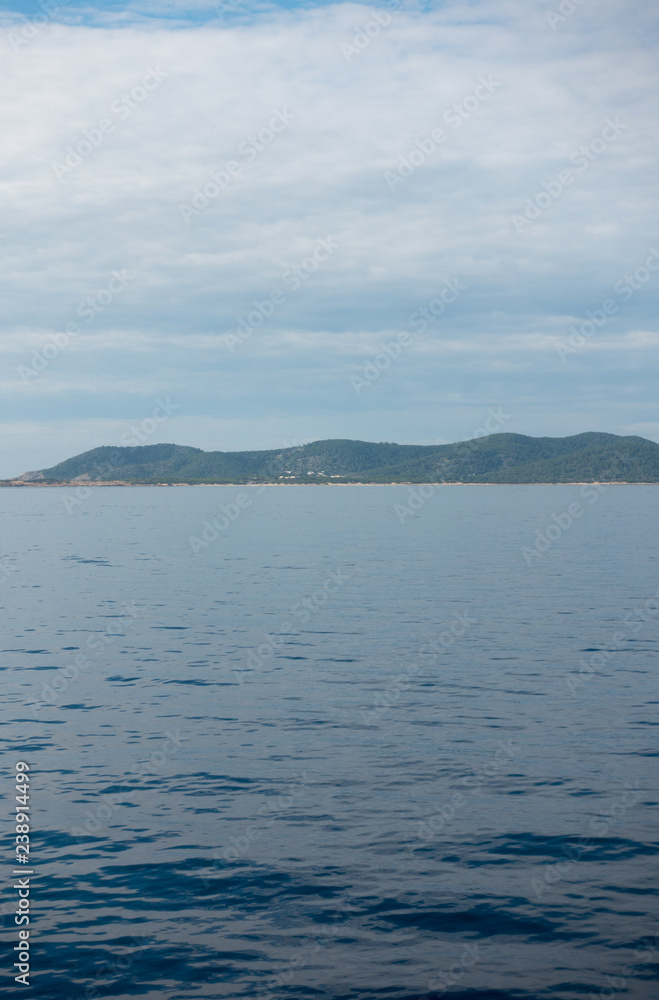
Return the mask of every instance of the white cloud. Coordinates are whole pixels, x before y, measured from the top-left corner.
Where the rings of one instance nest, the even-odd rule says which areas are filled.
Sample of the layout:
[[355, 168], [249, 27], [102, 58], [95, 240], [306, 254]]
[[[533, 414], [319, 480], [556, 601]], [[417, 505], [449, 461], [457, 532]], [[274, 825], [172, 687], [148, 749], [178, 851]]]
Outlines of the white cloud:
[[[0, 224], [6, 323], [5, 399], [20, 399], [69, 433], [62, 418], [106, 419], [108, 400], [129, 411], [140, 391], [146, 406], [153, 391], [171, 390], [195, 421], [230, 421], [234, 432], [243, 420], [315, 423], [329, 437], [356, 401], [345, 395], [346, 372], [382, 340], [405, 328], [409, 316], [452, 277], [469, 286], [451, 311], [381, 381], [376, 408], [390, 440], [418, 420], [417, 439], [436, 436], [405, 390], [411, 374], [439, 399], [474, 394], [483, 400], [530, 399], [556, 361], [552, 342], [605, 298], [622, 274], [644, 261], [656, 233], [656, 54], [641, 34], [652, 13], [641, 3], [586, 3], [556, 32], [545, 21], [546, 4], [508, 1], [402, 11], [349, 63], [340, 50], [374, 10], [355, 3], [253, 16], [233, 28], [214, 18], [204, 25], [185, 24], [185, 15], [208, 4], [132, 4], [113, 28], [52, 22], [15, 53], [4, 28], [3, 93], [8, 96], [0, 158]], [[657, 337], [642, 332], [657, 279], [653, 276], [590, 343], [568, 375], [554, 376], [544, 410], [544, 433], [553, 433], [567, 393], [599, 392], [603, 406], [615, 384], [597, 359], [623, 352], [630, 363], [641, 358], [649, 379], [637, 395], [638, 421], [652, 397], [648, 366]], [[81, 336], [27, 390], [13, 372], [21, 358], [70, 321], [81, 323]], [[256, 303], [284, 287], [286, 303], [232, 356], [221, 340]], [[296, 292], [282, 284], [282, 274], [330, 235], [340, 247]], [[209, 182], [209, 171], [226, 170], [230, 159], [239, 165], [224, 189], [186, 224], [179, 209]], [[568, 168], [574, 181], [518, 234], [511, 219]], [[124, 268], [136, 278], [87, 324], [78, 311]], [[627, 126], [580, 170], [569, 158], [601, 133], [607, 117]], [[373, 425], [375, 404], [364, 400], [351, 425], [364, 437]], [[81, 162], [58, 180], [52, 167], [81, 142]], [[384, 173], [408, 168], [410, 176], [390, 190]], [[292, 120], [277, 133], [269, 127], [277, 110]], [[447, 137], [432, 150], [428, 138], [439, 127]], [[56, 395], [63, 410], [38, 410]], [[455, 101], [461, 106], [462, 125], [452, 128]], [[119, 14], [86, 14], [93, 23]]]

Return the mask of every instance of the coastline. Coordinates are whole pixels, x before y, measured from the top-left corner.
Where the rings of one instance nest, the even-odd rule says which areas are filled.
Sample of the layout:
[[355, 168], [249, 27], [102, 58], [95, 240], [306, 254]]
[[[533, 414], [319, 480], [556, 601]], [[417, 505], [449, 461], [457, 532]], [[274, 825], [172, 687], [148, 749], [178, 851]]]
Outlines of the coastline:
[[158, 488], [193, 487], [224, 487], [243, 488], [269, 486], [278, 486], [282, 487], [297, 486], [428, 486], [436, 487], [457, 486], [500, 486], [504, 487], [527, 486], [641, 486], [659, 486], [659, 481], [613, 481], [601, 480], [555, 481], [508, 483], [455, 481], [451, 482], [411, 481], [369, 482], [356, 481], [344, 482], [303, 481], [297, 482], [278, 482], [274, 481], [252, 482], [164, 483], [117, 481], [98, 481], [76, 480], [62, 482], [5, 480], [0, 482], [0, 488], [108, 488], [135, 487]]

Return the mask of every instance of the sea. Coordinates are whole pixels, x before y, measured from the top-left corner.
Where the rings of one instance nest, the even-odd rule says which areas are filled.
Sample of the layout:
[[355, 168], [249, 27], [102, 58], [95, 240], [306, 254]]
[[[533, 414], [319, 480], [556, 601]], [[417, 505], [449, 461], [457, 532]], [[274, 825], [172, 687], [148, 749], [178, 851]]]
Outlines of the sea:
[[[652, 1000], [658, 996], [659, 926], [657, 919], [657, 747], [659, 579], [659, 489], [636, 485], [443, 486], [308, 485], [13, 488], [0, 490], [5, 863], [3, 995], [44, 999], [261, 1000], [576, 1000], [611, 997]], [[14, 980], [18, 937], [16, 871], [29, 871], [29, 988]], [[14, 860], [15, 765], [29, 778], [29, 864]]]

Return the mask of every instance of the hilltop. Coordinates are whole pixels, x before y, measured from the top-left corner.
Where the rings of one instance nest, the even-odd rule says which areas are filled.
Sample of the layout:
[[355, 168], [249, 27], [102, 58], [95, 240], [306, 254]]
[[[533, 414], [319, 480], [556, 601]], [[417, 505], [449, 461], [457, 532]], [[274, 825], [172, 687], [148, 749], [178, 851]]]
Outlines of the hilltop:
[[230, 452], [205, 452], [198, 448], [173, 444], [96, 448], [44, 470], [26, 473], [13, 482], [17, 485], [41, 485], [76, 482], [109, 483], [178, 484], [270, 482], [284, 483], [317, 482], [334, 483], [447, 482], [508, 484], [559, 483], [603, 481], [659, 483], [659, 444], [640, 437], [591, 432], [563, 438], [534, 437], [504, 432], [453, 444], [417, 446], [344, 440], [326, 440], [277, 450]]

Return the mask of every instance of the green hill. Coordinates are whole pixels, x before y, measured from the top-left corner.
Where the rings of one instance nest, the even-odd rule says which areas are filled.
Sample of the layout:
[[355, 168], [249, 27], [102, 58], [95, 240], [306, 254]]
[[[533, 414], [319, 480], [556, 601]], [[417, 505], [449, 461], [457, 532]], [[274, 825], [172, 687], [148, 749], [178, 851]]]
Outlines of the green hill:
[[659, 482], [659, 444], [639, 437], [590, 432], [563, 438], [535, 438], [505, 432], [454, 444], [423, 446], [341, 440], [327, 440], [279, 450], [242, 452], [206, 452], [194, 447], [166, 444], [119, 448], [99, 447], [39, 472], [24, 474], [21, 481], [68, 482], [77, 479], [147, 483], [300, 482], [377, 482], [554, 483], [605, 481], [634, 482]]

